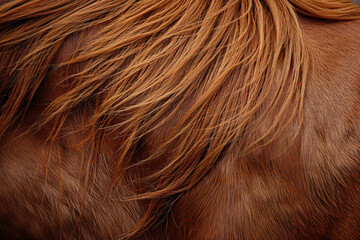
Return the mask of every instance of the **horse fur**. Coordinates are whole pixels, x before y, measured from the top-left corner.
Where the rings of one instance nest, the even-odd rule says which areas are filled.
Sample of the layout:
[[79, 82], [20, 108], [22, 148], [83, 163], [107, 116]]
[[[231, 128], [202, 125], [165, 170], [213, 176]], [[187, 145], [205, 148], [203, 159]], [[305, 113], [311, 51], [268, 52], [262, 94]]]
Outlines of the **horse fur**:
[[206, 1], [144, 0], [115, 1], [111, 0], [46, 1], [38, 0], [0, 1], [0, 177], [2, 184], [0, 188], [0, 235], [2, 239], [59, 239], [302, 239], [360, 239], [360, 209], [357, 203], [360, 198], [359, 178], [360, 162], [359, 102], [360, 90], [360, 8], [349, 1], [291, 0], [210, 0]]

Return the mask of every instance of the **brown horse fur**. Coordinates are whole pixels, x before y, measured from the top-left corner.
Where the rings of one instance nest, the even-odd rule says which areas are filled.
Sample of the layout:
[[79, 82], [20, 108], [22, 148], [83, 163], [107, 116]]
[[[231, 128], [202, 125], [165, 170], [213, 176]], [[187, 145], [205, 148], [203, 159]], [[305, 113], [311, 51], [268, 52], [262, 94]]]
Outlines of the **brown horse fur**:
[[360, 20], [360, 8], [345, 0], [77, 0], [1, 0], [0, 8], [0, 239], [250, 239], [360, 239]]

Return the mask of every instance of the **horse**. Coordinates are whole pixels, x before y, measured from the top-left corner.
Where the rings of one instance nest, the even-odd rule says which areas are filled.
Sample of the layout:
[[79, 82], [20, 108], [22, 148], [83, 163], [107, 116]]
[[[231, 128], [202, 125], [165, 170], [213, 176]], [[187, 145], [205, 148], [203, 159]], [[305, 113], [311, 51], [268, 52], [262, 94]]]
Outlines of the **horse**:
[[360, 42], [360, 7], [347, 0], [129, 0], [125, 1], [105, 0], [7, 0], [0, 3], [0, 239], [360, 239]]

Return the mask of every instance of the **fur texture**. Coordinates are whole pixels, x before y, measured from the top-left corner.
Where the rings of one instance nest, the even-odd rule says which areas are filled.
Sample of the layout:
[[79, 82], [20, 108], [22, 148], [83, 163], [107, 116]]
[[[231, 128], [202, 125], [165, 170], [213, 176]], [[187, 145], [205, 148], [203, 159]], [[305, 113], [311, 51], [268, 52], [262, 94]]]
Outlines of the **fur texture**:
[[360, 8], [347, 0], [215, 0], [201, 1], [155, 0], [125, 1], [103, 0], [13, 0], [0, 2], [0, 180], [0, 237], [12, 239], [118, 239], [359, 239], [360, 220], [360, 176], [360, 71]]

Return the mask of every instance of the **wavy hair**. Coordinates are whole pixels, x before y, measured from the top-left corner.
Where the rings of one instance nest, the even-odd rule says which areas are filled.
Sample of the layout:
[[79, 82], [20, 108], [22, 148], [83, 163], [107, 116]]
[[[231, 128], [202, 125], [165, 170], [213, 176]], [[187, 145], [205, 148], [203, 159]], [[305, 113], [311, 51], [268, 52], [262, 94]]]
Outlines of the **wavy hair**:
[[[81, 134], [82, 139], [66, 147], [79, 149], [87, 147], [92, 149], [86, 169], [87, 177], [96, 169], [97, 156], [107, 144], [114, 146], [113, 163], [113, 187], [133, 181], [137, 182], [135, 193], [126, 201], [145, 201], [147, 206], [133, 229], [123, 237], [134, 237], [147, 230], [169, 211], [169, 203], [194, 186], [216, 165], [226, 151], [236, 151], [237, 155], [244, 156], [282, 138], [286, 134], [292, 139], [296, 136], [302, 125], [304, 99], [307, 79], [314, 69], [313, 62], [299, 19], [299, 14], [319, 19], [336, 20], [348, 20], [360, 17], [360, 8], [346, 0], [209, 0], [205, 1], [145, 0], [114, 1], [110, 0], [58, 0], [54, 1], [32, 0], [12, 0], [0, 3], [0, 137], [19, 125], [38, 99], [43, 97], [45, 103], [23, 131], [27, 134], [50, 128], [45, 138], [53, 144], [70, 134]], [[133, 174], [140, 167], [144, 168], [143, 173]], [[47, 89], [46, 97], [38, 92]]]

